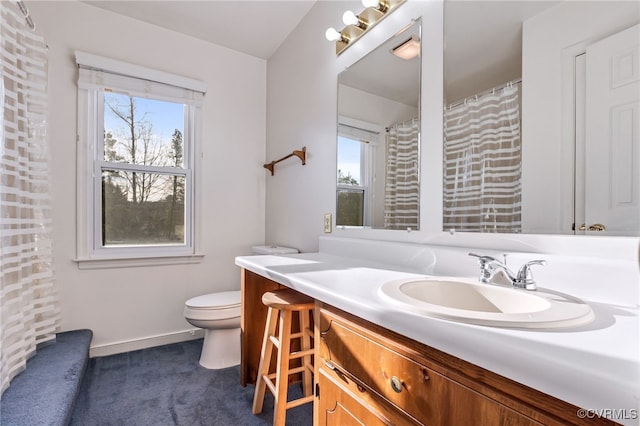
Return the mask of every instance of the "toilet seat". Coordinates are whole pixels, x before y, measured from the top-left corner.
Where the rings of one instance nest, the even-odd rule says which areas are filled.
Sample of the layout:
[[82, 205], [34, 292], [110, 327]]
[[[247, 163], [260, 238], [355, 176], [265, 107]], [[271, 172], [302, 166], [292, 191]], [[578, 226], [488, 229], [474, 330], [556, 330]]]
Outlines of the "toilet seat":
[[237, 318], [241, 316], [241, 295], [240, 291], [225, 291], [227, 292], [212, 293], [199, 296], [190, 299], [185, 302], [184, 317], [196, 320], [222, 320], [226, 319]]
[[241, 293], [238, 289], [237, 291], [227, 291], [202, 295], [190, 299], [185, 302], [185, 306], [196, 309], [221, 309], [239, 306], [241, 303]]

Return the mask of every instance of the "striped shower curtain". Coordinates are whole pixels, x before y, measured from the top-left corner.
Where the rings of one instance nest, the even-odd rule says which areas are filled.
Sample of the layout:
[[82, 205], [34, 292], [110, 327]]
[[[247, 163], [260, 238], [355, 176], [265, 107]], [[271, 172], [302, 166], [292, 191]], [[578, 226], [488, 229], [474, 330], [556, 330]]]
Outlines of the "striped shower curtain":
[[34, 354], [38, 343], [53, 339], [59, 323], [58, 303], [52, 264], [52, 254], [48, 160], [47, 123], [47, 62], [45, 41], [25, 26], [25, 18], [18, 10], [15, 3], [2, 1], [0, 5], [0, 91], [2, 102], [0, 106], [0, 372], [1, 392], [8, 387], [11, 379], [25, 368], [27, 359]]
[[517, 233], [521, 231], [521, 143], [518, 87], [510, 84], [505, 87], [472, 99], [468, 99], [460, 105], [445, 109], [444, 180], [444, 193], [443, 226], [445, 230]]
[[396, 124], [388, 128], [386, 143], [386, 151], [387, 155], [386, 164], [385, 194], [384, 211], [384, 229], [405, 230], [410, 228], [415, 230], [419, 228], [419, 119], [414, 119], [403, 123]]

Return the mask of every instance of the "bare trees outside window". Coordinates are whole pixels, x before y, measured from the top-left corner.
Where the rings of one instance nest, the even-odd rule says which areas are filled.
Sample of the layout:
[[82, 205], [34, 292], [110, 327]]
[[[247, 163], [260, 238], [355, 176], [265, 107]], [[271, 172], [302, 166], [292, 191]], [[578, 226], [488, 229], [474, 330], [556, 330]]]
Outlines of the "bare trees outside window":
[[185, 115], [183, 104], [136, 97], [112, 92], [104, 92], [104, 129], [103, 160], [101, 168], [102, 186], [102, 246], [119, 245], [138, 245], [183, 244], [185, 240], [184, 230], [185, 220], [185, 190], [187, 174], [184, 164], [184, 144], [183, 139]]

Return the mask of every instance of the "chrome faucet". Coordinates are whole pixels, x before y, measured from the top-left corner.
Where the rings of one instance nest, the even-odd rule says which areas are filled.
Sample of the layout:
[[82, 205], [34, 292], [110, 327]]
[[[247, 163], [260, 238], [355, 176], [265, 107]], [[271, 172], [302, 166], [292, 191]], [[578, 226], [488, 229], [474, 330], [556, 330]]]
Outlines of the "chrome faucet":
[[469, 253], [470, 256], [477, 257], [480, 268], [480, 272], [479, 281], [483, 283], [496, 283], [496, 276], [500, 275], [505, 276], [513, 288], [532, 290], [536, 290], [537, 287], [532, 275], [531, 268], [532, 265], [545, 265], [547, 261], [541, 260], [535, 260], [527, 262], [520, 268], [517, 274], [513, 274], [506, 264], [490, 256], [479, 255], [474, 253]]

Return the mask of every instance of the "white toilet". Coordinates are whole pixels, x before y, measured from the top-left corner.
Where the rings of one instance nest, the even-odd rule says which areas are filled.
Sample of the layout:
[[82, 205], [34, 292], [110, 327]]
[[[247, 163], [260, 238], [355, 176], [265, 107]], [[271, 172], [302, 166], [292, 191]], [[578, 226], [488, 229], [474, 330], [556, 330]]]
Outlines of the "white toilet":
[[204, 367], [210, 369], [217, 369], [229, 367], [240, 363], [240, 332], [241, 294], [240, 290], [213, 293], [195, 297], [185, 302], [184, 315], [186, 320], [191, 324], [196, 327], [205, 329], [203, 346], [199, 363]]
[[[195, 297], [185, 301], [184, 315], [186, 320], [192, 325], [205, 330], [203, 346], [199, 363], [204, 367], [210, 369], [218, 369], [238, 365], [240, 361], [240, 327], [241, 305], [241, 292], [239, 290], [218, 292]], [[266, 254], [277, 255], [299, 253], [296, 249], [278, 246], [254, 246], [251, 251], [255, 254]]]

